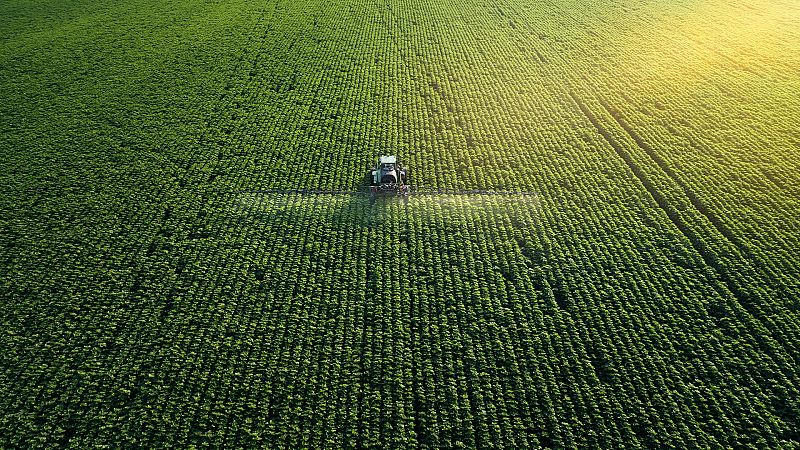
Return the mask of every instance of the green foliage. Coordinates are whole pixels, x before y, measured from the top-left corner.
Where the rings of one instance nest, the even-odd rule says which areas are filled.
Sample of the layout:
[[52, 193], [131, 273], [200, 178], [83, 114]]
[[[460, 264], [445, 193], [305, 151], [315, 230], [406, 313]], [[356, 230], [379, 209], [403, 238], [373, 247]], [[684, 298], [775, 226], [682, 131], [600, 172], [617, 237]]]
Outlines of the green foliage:
[[[445, 1], [211, 1], [35, 2], [16, 0], [0, 4], [0, 384], [0, 447], [5, 448], [610, 448], [793, 448], [800, 445], [798, 190], [799, 81], [796, 7], [749, 0], [730, 2]], [[354, 195], [282, 193], [267, 190], [352, 191], [377, 155], [399, 154], [420, 190], [521, 191], [527, 195], [414, 195], [407, 202]]]

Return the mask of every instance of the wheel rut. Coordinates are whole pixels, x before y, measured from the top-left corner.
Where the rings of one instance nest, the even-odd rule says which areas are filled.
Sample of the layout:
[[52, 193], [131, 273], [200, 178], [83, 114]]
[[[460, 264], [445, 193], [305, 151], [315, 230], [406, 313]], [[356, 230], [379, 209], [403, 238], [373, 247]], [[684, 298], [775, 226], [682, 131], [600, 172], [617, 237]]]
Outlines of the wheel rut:
[[726, 271], [717, 260], [697, 233], [688, 226], [666, 197], [656, 186], [628, 152], [599, 121], [585, 103], [571, 91], [570, 96], [597, 131], [609, 145], [625, 163], [673, 224], [688, 240], [696, 252], [708, 267], [712, 269], [717, 278], [724, 283], [728, 290], [747, 311], [752, 314], [749, 303], [741, 292], [736, 283], [728, 276]]

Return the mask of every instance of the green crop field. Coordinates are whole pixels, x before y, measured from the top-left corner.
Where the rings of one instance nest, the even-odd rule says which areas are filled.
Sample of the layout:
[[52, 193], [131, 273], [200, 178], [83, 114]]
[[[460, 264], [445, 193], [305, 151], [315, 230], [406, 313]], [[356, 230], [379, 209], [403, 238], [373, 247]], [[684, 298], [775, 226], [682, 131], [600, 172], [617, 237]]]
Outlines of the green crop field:
[[[530, 448], [800, 448], [800, 3], [793, 0], [390, 0], [6, 0], [0, 4], [0, 448]], [[411, 171], [412, 196], [375, 200], [360, 192], [366, 172], [381, 154], [398, 156]]]

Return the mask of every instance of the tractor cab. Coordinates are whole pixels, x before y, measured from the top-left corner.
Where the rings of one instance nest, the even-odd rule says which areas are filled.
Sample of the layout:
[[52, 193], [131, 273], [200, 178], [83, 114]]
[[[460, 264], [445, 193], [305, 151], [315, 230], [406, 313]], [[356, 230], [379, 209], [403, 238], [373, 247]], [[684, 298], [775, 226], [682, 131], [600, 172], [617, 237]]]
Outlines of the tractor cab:
[[374, 169], [371, 170], [371, 174], [370, 191], [373, 197], [379, 194], [391, 194], [404, 195], [408, 193], [407, 176], [407, 170], [398, 162], [397, 157], [393, 156], [380, 156]]
[[373, 185], [392, 184], [398, 183], [399, 179], [404, 177], [404, 171], [398, 171], [396, 156], [381, 156], [378, 160], [376, 168], [372, 173], [373, 177]]

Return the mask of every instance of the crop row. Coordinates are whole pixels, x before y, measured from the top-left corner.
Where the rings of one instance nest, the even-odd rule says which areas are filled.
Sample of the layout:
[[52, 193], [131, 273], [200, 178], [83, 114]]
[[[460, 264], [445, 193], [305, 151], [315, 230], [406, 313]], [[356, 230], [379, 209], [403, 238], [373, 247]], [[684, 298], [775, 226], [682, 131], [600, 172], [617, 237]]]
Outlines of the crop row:
[[[3, 177], [13, 189], [0, 197], [0, 286], [3, 362], [0, 367], [0, 447], [129, 446], [524, 448], [789, 447], [797, 442], [800, 414], [795, 317], [789, 309], [794, 277], [791, 183], [758, 194], [741, 218], [732, 194], [754, 195], [755, 165], [698, 134], [701, 110], [677, 90], [631, 76], [635, 54], [621, 52], [628, 63], [612, 58], [611, 44], [646, 32], [618, 26], [602, 31], [618, 8], [516, 2], [339, 0], [331, 2], [127, 2], [43, 37], [8, 41], [21, 50], [0, 73], [37, 97], [7, 94], [20, 109], [3, 106]], [[420, 189], [521, 191], [535, 195], [418, 195], [406, 202], [349, 195], [303, 194], [292, 190], [349, 191], [359, 184], [367, 167], [381, 153], [396, 153], [409, 165]], [[638, 112], [649, 88], [663, 93], [662, 101], [695, 111]], [[795, 163], [775, 150], [775, 179], [785, 179]], [[723, 170], [711, 154], [734, 159], [736, 170]], [[678, 138], [663, 131], [681, 119]], [[746, 129], [737, 118], [731, 131], [741, 137]], [[632, 14], [649, 24], [652, 18], [634, 7]], [[762, 124], [772, 137], [783, 125]], [[148, 38], [170, 50], [155, 52]], [[751, 91], [737, 84], [739, 100]], [[717, 95], [718, 112], [730, 106]]]

